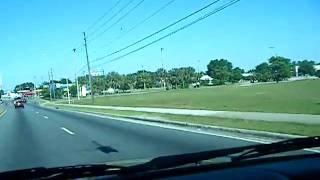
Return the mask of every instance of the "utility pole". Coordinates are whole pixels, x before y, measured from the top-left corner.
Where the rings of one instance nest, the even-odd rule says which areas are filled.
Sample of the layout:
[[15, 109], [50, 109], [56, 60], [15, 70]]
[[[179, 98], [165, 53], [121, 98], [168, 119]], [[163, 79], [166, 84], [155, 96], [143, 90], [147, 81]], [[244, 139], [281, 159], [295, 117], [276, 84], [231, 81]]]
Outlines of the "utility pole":
[[145, 79], [146, 81], [145, 77], [145, 73], [143, 68], [144, 68], [142, 64], [143, 77], [144, 91], [146, 88], [146, 86]]
[[89, 77], [89, 81], [91, 92], [91, 96], [92, 104], [94, 104], [94, 99], [93, 90], [92, 81], [92, 77], [90, 67], [88, 53], [87, 47], [86, 36], [85, 32], [83, 32], [84, 38], [85, 47], [86, 55], [87, 64]]
[[201, 77], [200, 72], [200, 60], [198, 60], [198, 65], [197, 70], [198, 68], [197, 72], [198, 70], [198, 76], [197, 80], [199, 83], [200, 79], [200, 75]]
[[80, 99], [80, 93], [78, 80], [77, 76], [75, 73], [75, 78], [77, 89], [77, 97], [79, 101]]
[[52, 91], [51, 93], [52, 88], [51, 87], [51, 83], [50, 72], [48, 72], [49, 82], [49, 86], [47, 87], [49, 87], [50, 101], [52, 101]]
[[68, 104], [72, 103], [71, 102], [70, 97], [69, 85], [68, 81], [70, 80], [67, 78], [66, 77], [67, 86], [67, 90]]
[[[53, 99], [57, 99], [56, 98], [55, 86], [53, 86], [53, 91], [54, 89], [53, 94]], [[53, 79], [53, 72], [52, 67], [50, 71], [51, 73], [52, 84], [54, 84]]]
[[161, 56], [162, 70], [163, 71], [162, 76], [163, 76], [162, 79], [163, 87], [165, 91], [166, 88], [166, 84], [165, 77], [166, 79], [165, 74], [165, 72], [163, 60], [163, 52], [164, 48], [159, 49], [161, 50]]
[[36, 76], [32, 77], [34, 78], [34, 86], [33, 90], [35, 94], [36, 97], [37, 95], [36, 91], [37, 93], [36, 85]]
[[[80, 93], [78, 79], [77, 74], [75, 74], [75, 80], [77, 88], [77, 99], [80, 100]], [[76, 50], [74, 47], [73, 51], [75, 56], [75, 60], [76, 58]]]

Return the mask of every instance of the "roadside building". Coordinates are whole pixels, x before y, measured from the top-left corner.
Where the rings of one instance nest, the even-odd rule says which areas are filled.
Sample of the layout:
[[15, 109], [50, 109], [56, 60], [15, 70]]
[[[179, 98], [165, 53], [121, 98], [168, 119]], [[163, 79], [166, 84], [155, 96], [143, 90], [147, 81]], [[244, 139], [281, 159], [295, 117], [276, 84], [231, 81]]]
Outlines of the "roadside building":
[[201, 84], [208, 85], [213, 85], [212, 80], [214, 79], [208, 75], [204, 75], [200, 77]]

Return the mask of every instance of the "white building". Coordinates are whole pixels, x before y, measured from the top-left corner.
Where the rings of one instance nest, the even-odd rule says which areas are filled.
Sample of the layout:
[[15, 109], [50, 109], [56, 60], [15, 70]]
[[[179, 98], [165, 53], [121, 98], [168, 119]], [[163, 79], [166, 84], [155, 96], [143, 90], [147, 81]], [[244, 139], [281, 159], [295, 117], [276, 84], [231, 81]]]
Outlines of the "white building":
[[13, 100], [14, 98], [21, 97], [21, 95], [20, 94], [8, 92], [9, 93], [7, 93], [3, 95], [2, 95], [1, 99], [4, 100]]
[[200, 81], [209, 81], [208, 84], [208, 85], [212, 85], [213, 83], [212, 82], [213, 78], [208, 75], [202, 75], [204, 76], [200, 77]]
[[80, 95], [85, 97], [87, 94], [87, 89], [85, 85], [84, 85], [80, 87]]

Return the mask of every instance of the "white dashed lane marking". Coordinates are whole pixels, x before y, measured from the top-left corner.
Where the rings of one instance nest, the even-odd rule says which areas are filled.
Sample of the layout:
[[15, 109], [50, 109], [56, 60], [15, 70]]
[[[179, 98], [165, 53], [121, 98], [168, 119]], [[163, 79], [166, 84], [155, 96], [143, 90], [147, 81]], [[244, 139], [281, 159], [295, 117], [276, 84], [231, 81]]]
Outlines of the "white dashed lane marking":
[[61, 129], [71, 135], [74, 135], [75, 133], [64, 127], [61, 127]]
[[46, 119], [48, 119], [48, 117], [46, 116], [42, 116]]

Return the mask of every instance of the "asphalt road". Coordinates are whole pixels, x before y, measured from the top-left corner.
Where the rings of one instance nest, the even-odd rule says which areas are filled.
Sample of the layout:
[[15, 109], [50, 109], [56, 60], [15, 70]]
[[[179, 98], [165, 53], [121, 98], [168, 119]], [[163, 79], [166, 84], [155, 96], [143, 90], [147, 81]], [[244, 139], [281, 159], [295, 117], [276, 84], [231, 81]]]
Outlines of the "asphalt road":
[[13, 105], [6, 106], [7, 112], [0, 119], [0, 172], [10, 170], [43, 166], [48, 167], [72, 165], [88, 163], [101, 163], [126, 160], [137, 159], [153, 158], [158, 156], [207, 150], [226, 148], [251, 144], [249, 142], [228, 138], [163, 128], [97, 117], [75, 113], [59, 111], [47, 109], [33, 105], [27, 104], [24, 109], [14, 109]]

